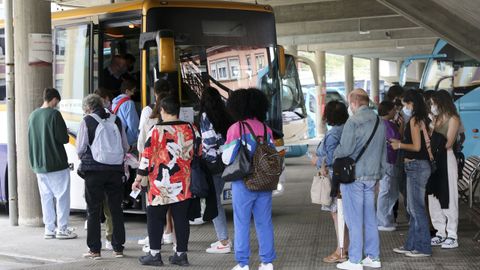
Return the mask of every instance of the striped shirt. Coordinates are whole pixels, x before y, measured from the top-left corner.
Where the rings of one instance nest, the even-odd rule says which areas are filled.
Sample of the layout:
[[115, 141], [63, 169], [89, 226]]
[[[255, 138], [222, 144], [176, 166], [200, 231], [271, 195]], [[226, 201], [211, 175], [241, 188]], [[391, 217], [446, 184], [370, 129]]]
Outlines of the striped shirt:
[[213, 124], [209, 120], [205, 112], [201, 116], [200, 124], [200, 128], [202, 137], [202, 156], [204, 160], [211, 163], [215, 163], [217, 159], [221, 154], [221, 146], [224, 145], [225, 141], [222, 135], [214, 130]]

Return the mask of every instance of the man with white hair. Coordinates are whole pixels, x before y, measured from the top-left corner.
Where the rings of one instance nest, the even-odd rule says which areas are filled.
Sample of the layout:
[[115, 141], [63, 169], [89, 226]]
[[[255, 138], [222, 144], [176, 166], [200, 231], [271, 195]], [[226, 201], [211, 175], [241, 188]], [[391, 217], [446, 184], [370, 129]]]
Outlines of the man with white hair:
[[[349, 260], [336, 266], [340, 269], [362, 270], [363, 266], [375, 268], [381, 268], [380, 256], [380, 244], [375, 211], [375, 186], [377, 181], [382, 178], [386, 167], [386, 145], [385, 126], [373, 110], [369, 108], [369, 98], [364, 89], [356, 89], [350, 93], [348, 100], [350, 109], [353, 113], [345, 124], [340, 143], [333, 154], [336, 159], [349, 157], [355, 161], [355, 181], [347, 184], [341, 184], [340, 188], [342, 195], [345, 220], [349, 229], [350, 244], [348, 252]], [[371, 136], [371, 142], [367, 143]], [[363, 150], [363, 155], [359, 155]]]

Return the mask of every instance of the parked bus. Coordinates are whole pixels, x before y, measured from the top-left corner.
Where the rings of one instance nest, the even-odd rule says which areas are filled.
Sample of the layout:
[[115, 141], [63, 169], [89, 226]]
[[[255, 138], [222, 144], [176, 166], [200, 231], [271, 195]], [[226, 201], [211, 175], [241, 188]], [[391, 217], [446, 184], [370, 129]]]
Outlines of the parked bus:
[[[436, 43], [431, 55], [414, 56], [406, 59], [402, 69], [402, 74], [406, 74], [406, 69], [409, 63], [414, 60], [425, 59], [427, 60], [420, 84], [420, 88], [424, 90], [438, 90], [443, 89], [451, 92], [465, 129], [465, 140], [462, 151], [467, 158], [474, 155], [480, 156], [480, 136], [479, 132], [480, 126], [479, 117], [480, 119], [480, 62], [457, 49], [443, 40], [438, 40]], [[405, 76], [401, 76], [401, 83], [403, 83]]]
[[[81, 105], [83, 97], [93, 92], [96, 88], [105, 84], [104, 74], [108, 67], [113, 56], [129, 54], [133, 55], [137, 60], [131, 74], [139, 79], [140, 97], [137, 101], [138, 109], [145, 106], [153, 101], [153, 83], [160, 78], [169, 80], [176, 90], [187, 115], [198, 117], [198, 102], [204, 87], [210, 85], [217, 88], [225, 98], [229, 92], [239, 88], [258, 87], [266, 94], [270, 102], [267, 118], [268, 125], [272, 128], [277, 148], [284, 153], [282, 134], [282, 74], [286, 74], [284, 49], [277, 46], [274, 15], [271, 6], [224, 2], [170, 1], [144, 0], [85, 8], [53, 13], [52, 18], [54, 51], [53, 77], [55, 86], [60, 92], [63, 98], [59, 109], [65, 119], [71, 138], [70, 143], [65, 146], [72, 169], [71, 176], [71, 208], [82, 210], [86, 208], [84, 197], [84, 182], [76, 173], [79, 163], [75, 148], [75, 137], [83, 114]], [[225, 202], [231, 201], [231, 187], [227, 183], [222, 198]], [[280, 194], [284, 191], [285, 171], [274, 195]], [[1, 169], [6, 162], [0, 152], [0, 179], [4, 179]], [[266, 67], [270, 70], [264, 74], [259, 72]], [[142, 208], [132, 212], [143, 212]], [[4, 137], [0, 144], [5, 145]], [[0, 111], [4, 112], [2, 103]]]

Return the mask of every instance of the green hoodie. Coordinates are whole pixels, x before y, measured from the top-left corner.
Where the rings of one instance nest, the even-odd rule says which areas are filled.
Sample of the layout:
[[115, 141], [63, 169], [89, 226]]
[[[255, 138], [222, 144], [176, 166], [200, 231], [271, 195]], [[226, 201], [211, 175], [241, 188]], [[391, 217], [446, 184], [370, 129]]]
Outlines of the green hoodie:
[[38, 108], [29, 117], [28, 129], [29, 153], [30, 164], [34, 173], [45, 173], [59, 171], [68, 168], [68, 161], [65, 149], [63, 145], [69, 141], [66, 125], [60, 112], [51, 108]]

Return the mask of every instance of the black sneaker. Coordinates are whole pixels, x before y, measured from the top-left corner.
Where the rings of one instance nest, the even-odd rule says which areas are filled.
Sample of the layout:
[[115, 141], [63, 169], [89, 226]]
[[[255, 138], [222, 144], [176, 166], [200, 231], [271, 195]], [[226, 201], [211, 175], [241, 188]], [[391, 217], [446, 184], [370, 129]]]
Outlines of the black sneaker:
[[146, 255], [139, 258], [139, 262], [143, 265], [158, 266], [163, 266], [164, 264], [161, 257], [161, 254], [159, 253], [154, 256], [149, 252]]
[[176, 251], [174, 254], [174, 255], [169, 257], [169, 261], [172, 265], [173, 264], [181, 266], [189, 266], [189, 264], [187, 254], [186, 252], [181, 253], [181, 255], [178, 255]]

